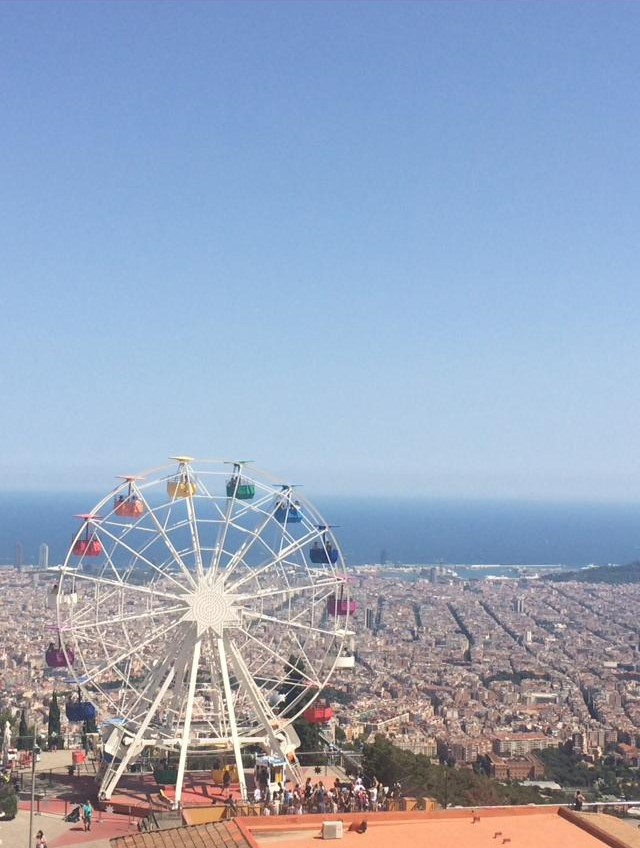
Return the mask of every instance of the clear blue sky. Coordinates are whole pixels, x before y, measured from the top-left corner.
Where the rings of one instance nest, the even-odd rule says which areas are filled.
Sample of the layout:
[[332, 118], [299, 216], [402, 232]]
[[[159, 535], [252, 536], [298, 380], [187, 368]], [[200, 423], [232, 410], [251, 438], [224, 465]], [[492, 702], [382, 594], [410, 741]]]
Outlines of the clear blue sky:
[[155, 466], [175, 451], [213, 457], [248, 457], [316, 492], [640, 500], [638, 338], [640, 246], [640, 4], [628, 3], [0, 3], [0, 236], [2, 392], [1, 488], [109, 488], [114, 474]]

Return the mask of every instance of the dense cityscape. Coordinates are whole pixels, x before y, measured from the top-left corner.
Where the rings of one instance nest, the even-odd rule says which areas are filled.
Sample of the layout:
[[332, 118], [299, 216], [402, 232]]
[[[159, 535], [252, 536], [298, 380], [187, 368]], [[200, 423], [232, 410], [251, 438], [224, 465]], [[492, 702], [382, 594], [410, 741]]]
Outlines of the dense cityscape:
[[514, 779], [542, 777], [532, 752], [571, 741], [576, 750], [591, 757], [601, 756], [607, 746], [616, 745], [626, 760], [636, 765], [640, 717], [637, 667], [639, 632], [634, 610], [640, 594], [638, 587], [549, 582], [529, 579], [464, 582], [439, 577], [434, 567], [423, 571], [411, 584], [372, 570], [359, 578], [359, 589], [366, 599], [364, 627], [358, 636], [358, 661], [348, 714], [358, 717], [347, 725], [350, 737], [359, 737], [379, 730], [391, 735], [396, 744], [435, 758], [472, 765], [480, 755], [489, 758], [491, 775]]
[[[392, 569], [370, 567], [354, 570], [352, 593], [356, 599], [354, 667], [336, 671], [328, 693], [334, 717], [327, 728], [340, 743], [365, 742], [382, 733], [402, 749], [467, 768], [482, 760], [488, 774], [503, 780], [541, 779], [544, 768], [534, 752], [570, 743], [574, 751], [593, 761], [614, 748], [627, 765], [637, 765], [640, 755], [640, 676], [638, 672], [639, 629], [634, 611], [640, 599], [640, 587], [553, 582], [528, 578], [461, 581], [440, 567]], [[5, 623], [0, 658], [0, 712], [18, 714], [25, 708], [31, 722], [45, 727], [52, 693], [65, 688], [60, 676], [46, 666], [44, 654], [53, 630], [51, 599], [56, 577], [37, 568], [0, 570], [0, 614]]]

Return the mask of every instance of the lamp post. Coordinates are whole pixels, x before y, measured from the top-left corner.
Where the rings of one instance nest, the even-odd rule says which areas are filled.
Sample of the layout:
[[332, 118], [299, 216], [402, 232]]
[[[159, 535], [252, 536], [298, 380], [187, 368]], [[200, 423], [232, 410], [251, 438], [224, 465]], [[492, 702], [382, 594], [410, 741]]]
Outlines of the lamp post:
[[444, 809], [447, 810], [448, 800], [448, 776], [449, 772], [447, 763], [445, 765], [444, 784]]
[[40, 749], [37, 743], [37, 739], [38, 735], [37, 730], [37, 719], [34, 725], [34, 731], [32, 747], [31, 785], [30, 804], [29, 833], [29, 837], [28, 848], [30, 848], [33, 844], [33, 820], [34, 812], [35, 790], [35, 776], [36, 756], [40, 753]]

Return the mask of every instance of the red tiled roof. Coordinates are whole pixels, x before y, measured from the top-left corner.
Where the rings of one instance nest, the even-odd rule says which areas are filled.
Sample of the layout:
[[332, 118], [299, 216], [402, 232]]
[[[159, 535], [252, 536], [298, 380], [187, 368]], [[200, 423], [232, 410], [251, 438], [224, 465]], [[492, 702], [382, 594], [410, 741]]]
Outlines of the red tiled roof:
[[234, 819], [217, 823], [175, 828], [131, 835], [110, 840], [113, 848], [253, 848], [253, 843], [248, 840]]

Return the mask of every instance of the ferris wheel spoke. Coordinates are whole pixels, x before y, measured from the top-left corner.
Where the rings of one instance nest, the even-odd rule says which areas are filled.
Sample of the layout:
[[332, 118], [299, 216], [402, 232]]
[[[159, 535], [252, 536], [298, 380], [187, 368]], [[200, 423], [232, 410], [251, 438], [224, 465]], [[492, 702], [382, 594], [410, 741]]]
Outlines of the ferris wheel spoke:
[[99, 621], [91, 621], [87, 623], [75, 623], [73, 627], [75, 631], [87, 631], [98, 628], [125, 624], [131, 622], [135, 622], [146, 619], [183, 612], [187, 609], [186, 605], [164, 608], [159, 608], [152, 611], [138, 613], [124, 617], [112, 618]]
[[243, 630], [244, 635], [248, 636], [249, 639], [269, 654], [280, 663], [282, 668], [288, 673], [295, 670], [300, 676], [308, 681], [308, 685], [315, 686], [319, 686], [319, 679], [310, 677], [306, 672], [299, 669], [289, 661], [289, 659], [284, 657], [263, 641], [255, 637], [246, 630]]
[[249, 553], [257, 542], [262, 539], [262, 535], [268, 526], [272, 518], [272, 513], [267, 513], [263, 523], [253, 530], [250, 530], [251, 538], [249, 542], [244, 545], [242, 551], [238, 551], [231, 559], [225, 571], [225, 580], [228, 580], [235, 570], [239, 562], [243, 561], [245, 556]]
[[220, 567], [220, 561], [223, 554], [228, 530], [231, 522], [235, 500], [235, 498], [227, 498], [227, 502], [222, 519], [222, 526], [218, 534], [218, 538], [216, 542], [207, 574], [207, 577], [215, 579]]
[[185, 498], [189, 525], [195, 559], [196, 567], [198, 578], [202, 578], [204, 574], [203, 561], [196, 515], [193, 496]]
[[274, 566], [283, 562], [289, 557], [294, 555], [310, 542], [319, 537], [320, 532], [316, 530], [305, 535], [277, 553], [273, 552], [274, 554], [273, 558], [253, 569], [244, 577], [234, 583], [229, 589], [230, 592], [237, 592], [238, 588], [247, 582], [260, 576], [260, 575]]
[[294, 633], [293, 637], [302, 657], [311, 667], [316, 666], [317, 662], [312, 663], [312, 661], [299, 637], [299, 633]]
[[[114, 580], [119, 581], [122, 579], [120, 572], [118, 571], [109, 551], [103, 546], [103, 550], [106, 561], [106, 565], [108, 569], [112, 572]], [[104, 574], [105, 569], [103, 569]]]
[[100, 677], [137, 652], [151, 645], [159, 638], [167, 635], [181, 625], [183, 621], [179, 620], [167, 626], [165, 625], [156, 629], [148, 636], [140, 642], [131, 646], [114, 659], [110, 660], [107, 664], [98, 667], [92, 670], [90, 677], [93, 679]]
[[120, 687], [120, 710], [122, 708], [124, 692], [131, 686], [131, 680], [132, 678], [131, 673], [132, 669], [130, 659], [127, 663], [124, 671], [117, 667], [113, 669], [114, 673], [120, 680], [122, 684]]
[[254, 593], [249, 594], [242, 593], [243, 600], [254, 600], [282, 595], [288, 596], [326, 588], [337, 589], [344, 585], [344, 581], [338, 577], [320, 580], [316, 583], [312, 583], [303, 585], [293, 585], [283, 588], [260, 590]]
[[[134, 489], [138, 497], [142, 498], [146, 511], [175, 562], [179, 565], [183, 575], [192, 586], [196, 587], [196, 582], [182, 558], [177, 550], [167, 532], [167, 526], [171, 512], [171, 506], [168, 510], [166, 520], [164, 525], [158, 519], [154, 511], [144, 497], [143, 493], [134, 482]], [[172, 505], [176, 501], [171, 501]]]
[[330, 631], [302, 623], [293, 619], [283, 620], [276, 617], [255, 611], [247, 610], [243, 610], [243, 616], [255, 620], [276, 624], [284, 628], [290, 627], [318, 635], [335, 637], [335, 631]]
[[273, 750], [282, 752], [281, 743], [274, 731], [274, 725], [277, 720], [273, 711], [246, 665], [242, 656], [232, 640], [225, 638], [224, 643], [237, 677], [252, 705], [259, 722], [269, 738]]
[[137, 593], [146, 597], [159, 597], [176, 602], [183, 601], [181, 596], [162, 591], [158, 591], [155, 587], [151, 587], [128, 582], [118, 581], [107, 578], [101, 576], [85, 574], [81, 572], [73, 572], [73, 578], [96, 586], [106, 586]]
[[[137, 551], [125, 542], [123, 538], [115, 535], [108, 530], [105, 525], [100, 525], [100, 535], [106, 535], [120, 548], [124, 549], [136, 559], [159, 574], [163, 578], [167, 579], [174, 583], [178, 588], [183, 589], [183, 585], [178, 581], [168, 571], [164, 571], [139, 551]], [[120, 574], [113, 563], [110, 555], [107, 555], [110, 564], [116, 574]]]
[[[273, 498], [273, 492], [269, 492], [260, 497], [241, 507], [242, 501], [236, 502], [236, 508], [233, 514], [234, 520], [242, 518], [246, 515], [256, 512], [264, 513], [264, 505], [269, 503]], [[257, 481], [251, 481], [254, 483]], [[234, 497], [234, 503], [236, 500]]]

